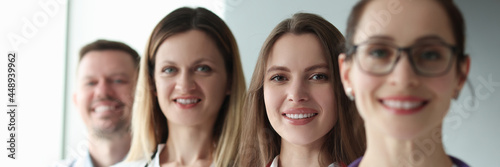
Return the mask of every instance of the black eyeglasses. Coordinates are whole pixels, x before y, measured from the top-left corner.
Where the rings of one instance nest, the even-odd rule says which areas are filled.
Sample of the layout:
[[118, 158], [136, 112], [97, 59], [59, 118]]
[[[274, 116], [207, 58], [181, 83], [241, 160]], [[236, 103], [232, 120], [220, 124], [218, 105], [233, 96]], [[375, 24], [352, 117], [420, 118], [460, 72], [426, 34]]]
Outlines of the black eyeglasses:
[[453, 46], [439, 40], [435, 40], [431, 41], [418, 43], [409, 47], [403, 48], [399, 47], [392, 43], [373, 40], [369, 40], [353, 47], [354, 56], [362, 71], [370, 74], [379, 76], [386, 75], [392, 72], [392, 71], [401, 57], [401, 52], [406, 52], [410, 63], [415, 73], [422, 76], [429, 76], [427, 77], [439, 76], [447, 73], [451, 67], [455, 59], [457, 50], [456, 46]]

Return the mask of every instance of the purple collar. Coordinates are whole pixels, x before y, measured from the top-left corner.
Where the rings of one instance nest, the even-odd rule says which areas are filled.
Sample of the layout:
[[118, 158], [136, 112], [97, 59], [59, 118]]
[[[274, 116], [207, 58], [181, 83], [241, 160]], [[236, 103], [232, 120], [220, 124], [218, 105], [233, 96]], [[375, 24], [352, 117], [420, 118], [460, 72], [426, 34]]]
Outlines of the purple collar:
[[[459, 159], [449, 155], [449, 156], [452, 161], [452, 163], [458, 167], [469, 167], [469, 165], [468, 165], [464, 162]], [[362, 155], [361, 157], [357, 159], [350, 164], [349, 165], [348, 167], [358, 167], [363, 157]]]

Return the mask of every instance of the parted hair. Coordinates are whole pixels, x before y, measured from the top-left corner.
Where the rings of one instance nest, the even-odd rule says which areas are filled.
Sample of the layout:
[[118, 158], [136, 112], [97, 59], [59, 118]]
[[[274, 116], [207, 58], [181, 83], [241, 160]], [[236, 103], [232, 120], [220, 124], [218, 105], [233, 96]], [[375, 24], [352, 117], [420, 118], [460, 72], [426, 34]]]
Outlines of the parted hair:
[[340, 79], [340, 75], [338, 65], [338, 55], [344, 51], [344, 38], [340, 32], [333, 25], [323, 18], [315, 14], [303, 13], [298, 13], [279, 23], [272, 31], [264, 43], [259, 55], [253, 74], [244, 107], [244, 121], [240, 147], [242, 151], [238, 157], [240, 166], [264, 166], [273, 160], [273, 158], [279, 154], [281, 145], [281, 137], [272, 127], [267, 116], [264, 99], [263, 87], [266, 64], [273, 46], [277, 40], [285, 34], [290, 33], [299, 35], [309, 33], [317, 36], [322, 45], [325, 55], [332, 77], [331, 81], [333, 86], [335, 101], [331, 102], [337, 104], [335, 108], [338, 120], [334, 126], [324, 137], [326, 139], [321, 151], [327, 156], [318, 158], [319, 163], [326, 159], [332, 161], [347, 164], [354, 160], [363, 154], [365, 150], [364, 128], [361, 123], [361, 119], [355, 107], [354, 102], [350, 101], [346, 95]]
[[175, 10], [163, 18], [155, 27], [149, 39], [145, 53], [141, 60], [135, 101], [133, 106], [132, 125], [132, 141], [130, 150], [125, 161], [132, 161], [142, 159], [150, 159], [158, 144], [165, 142], [169, 135], [168, 131], [166, 118], [159, 106], [159, 102], [154, 93], [155, 91], [154, 69], [156, 54], [159, 47], [165, 40], [174, 35], [191, 30], [198, 30], [203, 32], [210, 36], [220, 52], [222, 54], [227, 72], [228, 84], [231, 88], [231, 92], [225, 99], [216, 119], [213, 131], [213, 137], [216, 147], [213, 153], [214, 157], [213, 163], [219, 167], [225, 167], [234, 165], [236, 155], [238, 154], [239, 140], [241, 128], [241, 111], [246, 88], [239, 52], [235, 38], [227, 25], [219, 17], [209, 10], [202, 8], [190, 8], [184, 7]]

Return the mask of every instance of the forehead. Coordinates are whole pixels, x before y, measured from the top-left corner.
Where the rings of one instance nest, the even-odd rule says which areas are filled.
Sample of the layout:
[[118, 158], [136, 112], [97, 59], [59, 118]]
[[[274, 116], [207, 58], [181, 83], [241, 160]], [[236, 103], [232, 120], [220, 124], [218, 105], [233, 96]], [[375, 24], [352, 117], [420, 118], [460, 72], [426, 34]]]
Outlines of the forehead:
[[454, 39], [450, 21], [444, 9], [434, 0], [415, 0], [411, 1], [403, 0], [373, 0], [368, 3], [363, 12], [359, 20], [354, 40], [355, 44], [362, 42], [373, 36], [388, 36], [394, 39], [394, 41], [397, 45], [406, 46], [413, 44], [414, 41], [425, 36], [436, 36], [442, 39], [447, 43], [451, 44], [455, 44], [455, 39]]
[[85, 54], [81, 60], [78, 69], [78, 77], [89, 77], [101, 75], [111, 75], [121, 73], [131, 76], [136, 72], [134, 62], [131, 56], [127, 53], [122, 51], [116, 50], [104, 50], [102, 51], [91, 51]]
[[273, 65], [283, 66], [296, 67], [315, 64], [320, 63], [326, 63], [325, 53], [321, 43], [316, 35], [309, 33], [302, 34], [296, 35], [298, 34], [287, 33], [282, 36], [276, 41], [271, 49], [267, 62], [267, 68]]
[[201, 58], [214, 61], [223, 63], [224, 60], [222, 55], [219, 51], [215, 42], [209, 35], [202, 31], [198, 30], [188, 30], [190, 31], [180, 33], [169, 37], [159, 46], [158, 51], [156, 57], [156, 62], [168, 61], [177, 62], [193, 61], [197, 60]]

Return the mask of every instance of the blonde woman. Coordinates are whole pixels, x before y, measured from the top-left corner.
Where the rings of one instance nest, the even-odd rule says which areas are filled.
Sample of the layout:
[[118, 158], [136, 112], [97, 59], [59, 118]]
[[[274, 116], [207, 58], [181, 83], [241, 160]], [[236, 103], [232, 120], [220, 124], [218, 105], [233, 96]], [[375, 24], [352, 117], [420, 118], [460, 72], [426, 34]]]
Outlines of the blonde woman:
[[364, 152], [364, 136], [358, 136], [364, 132], [359, 125], [357, 113], [352, 102], [348, 100], [343, 91], [338, 68], [337, 55], [343, 51], [344, 38], [340, 32], [330, 23], [321, 17], [313, 14], [303, 13], [298, 13], [291, 18], [284, 20], [275, 27], [263, 45], [250, 85], [248, 98], [245, 104], [245, 122], [242, 135], [242, 151], [239, 157], [241, 166], [255, 167], [259, 166], [282, 167], [305, 166], [311, 167], [322, 166], [344, 166], [352, 161]]
[[238, 147], [240, 131], [240, 112], [245, 91], [245, 83], [236, 42], [231, 32], [227, 26], [220, 18], [210, 11], [203, 8], [179, 8], [169, 14], [159, 22], [153, 31], [148, 43], [146, 53], [141, 60], [137, 91], [137, 96], [134, 103], [132, 123], [132, 144], [126, 162], [116, 166], [213, 166], [222, 167], [233, 166]]
[[[447, 155], [441, 139], [443, 121], [452, 100], [457, 98], [466, 81], [469, 70], [470, 60], [464, 51], [465, 45], [464, 21], [460, 12], [451, 0], [434, 0], [402, 1], [397, 3], [387, 0], [361, 0], [353, 9], [350, 16], [346, 35], [348, 51], [339, 56], [340, 69], [346, 92], [356, 103], [357, 108], [365, 123], [367, 142], [367, 149], [364, 156], [351, 163], [350, 167], [382, 166], [395, 167], [403, 166], [422, 167], [436, 166], [441, 167], [468, 167], [465, 163], [457, 158]], [[376, 30], [368, 28], [378, 21], [371, 14], [387, 9], [389, 3], [393, 13], [389, 22]]]

